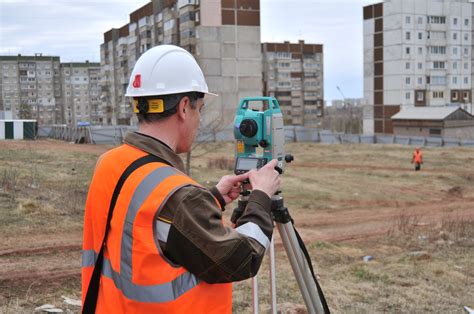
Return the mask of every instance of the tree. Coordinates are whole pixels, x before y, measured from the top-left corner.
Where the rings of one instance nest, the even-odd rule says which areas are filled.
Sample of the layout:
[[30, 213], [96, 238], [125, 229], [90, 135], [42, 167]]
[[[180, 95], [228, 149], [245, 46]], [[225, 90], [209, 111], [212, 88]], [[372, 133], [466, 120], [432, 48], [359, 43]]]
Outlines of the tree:
[[26, 103], [22, 102], [20, 103], [19, 112], [19, 118], [22, 119], [32, 119], [32, 113], [31, 106]]

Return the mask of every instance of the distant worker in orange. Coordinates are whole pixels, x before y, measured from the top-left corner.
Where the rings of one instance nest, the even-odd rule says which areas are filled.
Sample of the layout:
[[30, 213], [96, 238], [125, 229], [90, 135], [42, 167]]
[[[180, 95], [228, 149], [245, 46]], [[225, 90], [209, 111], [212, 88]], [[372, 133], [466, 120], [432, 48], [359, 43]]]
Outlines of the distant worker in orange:
[[421, 151], [419, 147], [416, 147], [415, 151], [414, 151], [411, 163], [415, 163], [415, 171], [417, 171], [421, 169], [421, 165], [423, 162], [422, 152]]

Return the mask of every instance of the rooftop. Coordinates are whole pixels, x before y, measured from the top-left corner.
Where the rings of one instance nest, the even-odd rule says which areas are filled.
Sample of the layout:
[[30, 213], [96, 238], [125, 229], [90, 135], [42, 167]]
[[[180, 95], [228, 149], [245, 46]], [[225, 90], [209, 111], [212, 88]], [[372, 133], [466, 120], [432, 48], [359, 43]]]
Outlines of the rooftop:
[[392, 120], [396, 119], [401, 120], [443, 120], [453, 113], [458, 110], [463, 110], [456, 106], [436, 107], [420, 107], [402, 108], [402, 110], [391, 118]]

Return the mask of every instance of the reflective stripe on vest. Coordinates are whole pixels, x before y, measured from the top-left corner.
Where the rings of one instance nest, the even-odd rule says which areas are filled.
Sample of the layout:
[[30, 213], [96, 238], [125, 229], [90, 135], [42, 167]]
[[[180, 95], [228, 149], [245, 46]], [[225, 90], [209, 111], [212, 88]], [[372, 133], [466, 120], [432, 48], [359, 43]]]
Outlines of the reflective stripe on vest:
[[[192, 274], [186, 271], [169, 282], [153, 285], [138, 285], [132, 282], [132, 264], [133, 228], [135, 219], [138, 212], [144, 202], [159, 184], [171, 176], [182, 174], [173, 167], [166, 166], [162, 166], [149, 173], [139, 184], [134, 191], [130, 202], [127, 209], [121, 240], [120, 267], [120, 273], [116, 272], [112, 267], [109, 259], [105, 257], [102, 271], [102, 275], [111, 279], [117, 288], [128, 298], [140, 302], [152, 302], [157, 303], [173, 301], [191, 289], [199, 284], [199, 279]], [[94, 266], [98, 254], [92, 250], [83, 250], [82, 267]], [[157, 214], [162, 208], [170, 196], [178, 189], [190, 183], [187, 183], [176, 186], [172, 191], [170, 191], [157, 210]]]
[[[131, 281], [112, 269], [110, 262], [105, 256], [102, 273], [105, 277], [112, 279], [116, 287], [128, 298], [141, 302], [152, 302], [156, 303], [173, 301], [197, 285], [200, 281], [193, 274], [186, 272], [181, 275], [170, 282], [161, 284], [146, 286], [137, 285], [131, 282]], [[82, 252], [82, 267], [94, 266], [97, 258], [97, 253], [92, 250], [87, 250]]]

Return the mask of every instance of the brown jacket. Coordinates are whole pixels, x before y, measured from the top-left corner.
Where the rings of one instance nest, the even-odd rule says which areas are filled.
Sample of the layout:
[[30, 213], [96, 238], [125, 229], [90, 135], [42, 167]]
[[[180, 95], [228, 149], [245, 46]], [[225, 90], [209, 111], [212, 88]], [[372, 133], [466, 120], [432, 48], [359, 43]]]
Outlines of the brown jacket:
[[[217, 283], [238, 281], [254, 276], [259, 268], [265, 252], [265, 247], [271, 239], [273, 230], [273, 223], [270, 212], [271, 200], [264, 192], [257, 190], [252, 191], [249, 198], [248, 204], [243, 214], [236, 223], [236, 230], [222, 225], [222, 212], [215, 202], [214, 197], [218, 200], [223, 209], [225, 205], [223, 198], [216, 187], [209, 190], [193, 186], [186, 186], [176, 191], [169, 199], [159, 215], [157, 223], [169, 230], [165, 235], [155, 230], [155, 236], [159, 241], [161, 250], [170, 263], [179, 265], [184, 267], [201, 279], [209, 283]], [[125, 138], [124, 142], [139, 149], [159, 157], [178, 170], [184, 172], [184, 166], [180, 157], [165, 144], [155, 138], [139, 133], [129, 133]]]

